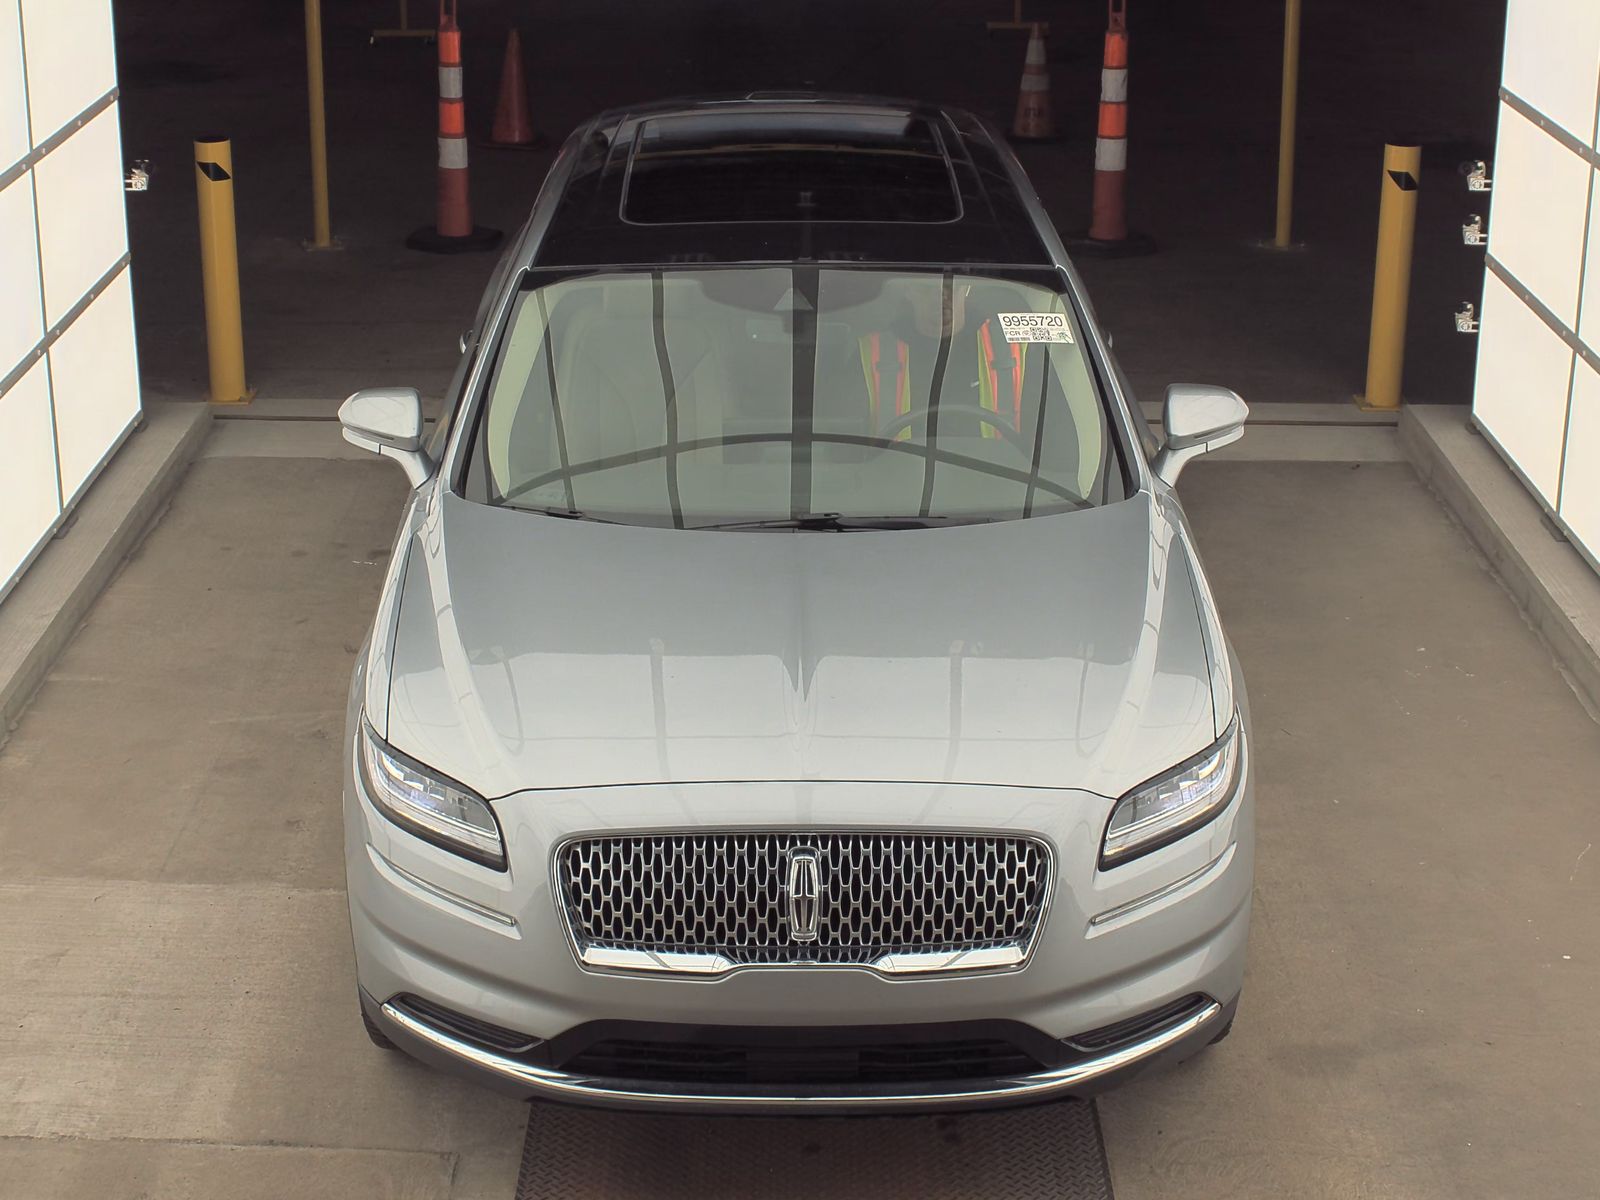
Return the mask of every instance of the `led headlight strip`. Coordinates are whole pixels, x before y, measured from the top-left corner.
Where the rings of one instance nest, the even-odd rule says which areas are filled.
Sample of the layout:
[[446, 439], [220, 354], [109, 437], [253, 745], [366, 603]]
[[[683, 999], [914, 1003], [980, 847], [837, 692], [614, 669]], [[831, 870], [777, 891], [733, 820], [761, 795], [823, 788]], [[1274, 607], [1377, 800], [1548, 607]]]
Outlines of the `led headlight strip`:
[[1226, 808], [1238, 788], [1244, 751], [1244, 737], [1237, 712], [1225, 733], [1206, 750], [1124, 796], [1114, 808], [1104, 838], [1100, 864], [1103, 869], [1115, 866], [1164, 846], [1211, 820]]
[[506, 864], [504, 845], [495, 817], [487, 802], [459, 785], [433, 772], [384, 743], [363, 720], [358, 747], [358, 761], [365, 792], [380, 812], [408, 832], [485, 866], [504, 871]]

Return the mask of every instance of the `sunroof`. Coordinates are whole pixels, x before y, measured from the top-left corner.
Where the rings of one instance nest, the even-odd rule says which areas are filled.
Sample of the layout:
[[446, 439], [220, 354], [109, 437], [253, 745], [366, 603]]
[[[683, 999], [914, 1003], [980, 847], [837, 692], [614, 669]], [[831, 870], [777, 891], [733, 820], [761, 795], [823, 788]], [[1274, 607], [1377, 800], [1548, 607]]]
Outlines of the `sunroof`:
[[663, 117], [642, 123], [635, 143], [623, 205], [623, 219], [638, 224], [757, 222], [945, 222], [960, 219], [961, 207], [944, 147], [926, 118], [904, 113], [814, 113], [784, 111]]

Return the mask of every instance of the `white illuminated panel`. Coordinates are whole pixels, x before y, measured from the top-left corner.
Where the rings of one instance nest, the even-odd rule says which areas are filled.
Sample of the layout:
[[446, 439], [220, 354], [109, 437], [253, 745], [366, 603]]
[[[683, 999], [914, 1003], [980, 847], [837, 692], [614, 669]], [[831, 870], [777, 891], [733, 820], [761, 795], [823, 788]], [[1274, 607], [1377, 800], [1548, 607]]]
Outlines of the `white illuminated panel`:
[[1600, 4], [1593, 0], [1509, 0], [1502, 82], [1506, 88], [1587, 144], [1594, 135], [1596, 111], [1596, 70], [1600, 63]]
[[116, 84], [116, 75], [111, 0], [21, 0], [21, 5], [34, 145], [40, 144], [61, 129]]
[[118, 106], [113, 104], [35, 166], [46, 318], [53, 327], [114, 264], [127, 249]]
[[1583, 298], [1577, 332], [1588, 346], [1600, 349], [1600, 237], [1593, 232], [1600, 229], [1600, 171], [1594, 177], [1589, 218], [1590, 237], [1584, 267]]
[[1473, 413], [1550, 506], [1555, 505], [1561, 461], [1561, 447], [1573, 353], [1568, 346], [1493, 274], [1486, 274]]
[[1575, 537], [1591, 550], [1591, 557], [1600, 559], [1600, 373], [1580, 361], [1574, 382], [1570, 419], [1566, 445], [1566, 462], [1559, 514]]
[[[1571, 329], [1576, 323], [1590, 169], [1583, 159], [1507, 105], [1502, 103], [1494, 162], [1489, 251]], [[1591, 70], [1588, 87], [1594, 91], [1595, 75]]]
[[0, 190], [0, 406], [0, 602], [16, 582], [21, 568], [48, 539], [136, 419], [140, 408], [130, 278], [123, 260], [128, 251], [117, 105], [109, 100], [116, 83], [111, 0], [0, 0], [0, 178], [11, 177]]
[[130, 274], [126, 269], [71, 325], [49, 351], [54, 397], [62, 491], [69, 503], [139, 411], [139, 391], [134, 336]]
[[4, 451], [5, 469], [0, 472], [0, 575], [0, 591], [5, 588], [34, 549], [42, 532], [48, 529], [58, 515], [54, 448], [52, 442], [47, 364], [42, 359], [0, 398], [0, 445]]
[[[1489, 251], [1493, 261], [1485, 279], [1474, 404], [1474, 418], [1593, 563], [1600, 564], [1600, 376], [1591, 364], [1600, 352], [1600, 175], [1593, 162], [1600, 140], [1600, 0], [1509, 0], [1502, 84], [1504, 88], [1493, 167]], [[1531, 108], [1531, 119], [1512, 106]]]
[[23, 73], [20, 16], [16, 5], [0, 3], [0, 172], [4, 171], [25, 157], [30, 147], [27, 127]]
[[5, 264], [0, 270], [0, 378], [10, 372], [38, 343], [44, 332], [41, 310], [35, 224], [31, 182], [25, 173], [0, 192], [0, 264]]

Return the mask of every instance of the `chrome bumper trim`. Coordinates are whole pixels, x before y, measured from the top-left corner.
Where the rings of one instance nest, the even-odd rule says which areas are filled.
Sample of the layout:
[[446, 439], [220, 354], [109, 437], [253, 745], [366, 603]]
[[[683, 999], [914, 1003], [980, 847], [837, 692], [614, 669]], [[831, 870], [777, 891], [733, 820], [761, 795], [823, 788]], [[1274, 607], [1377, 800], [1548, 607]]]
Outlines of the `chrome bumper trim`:
[[717, 976], [736, 970], [781, 967], [793, 969], [864, 969], [891, 976], [964, 971], [1005, 969], [1021, 965], [1027, 959], [1027, 948], [1022, 945], [1012, 944], [963, 950], [890, 953], [868, 963], [800, 961], [778, 963], [737, 964], [721, 954], [659, 951], [591, 946], [579, 950], [580, 961], [587, 967], [632, 971], [648, 971]]
[[549, 1099], [630, 1108], [692, 1108], [771, 1112], [955, 1107], [1030, 1102], [1084, 1088], [1174, 1047], [1220, 1016], [1222, 1005], [1213, 1000], [1194, 1014], [1136, 1043], [1090, 1059], [1030, 1075], [953, 1082], [946, 1087], [900, 1092], [891, 1087], [847, 1088], [820, 1086], [808, 1094], [791, 1094], [770, 1088], [695, 1089], [688, 1086], [602, 1079], [535, 1066], [456, 1039], [385, 1002], [380, 1008], [384, 1017], [429, 1048]]

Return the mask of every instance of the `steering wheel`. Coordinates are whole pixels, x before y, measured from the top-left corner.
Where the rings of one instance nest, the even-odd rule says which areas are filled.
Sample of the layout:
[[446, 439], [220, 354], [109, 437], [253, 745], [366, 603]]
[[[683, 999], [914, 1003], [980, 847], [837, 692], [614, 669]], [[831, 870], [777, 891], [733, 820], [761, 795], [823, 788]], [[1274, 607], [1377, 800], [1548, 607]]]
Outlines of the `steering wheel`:
[[[940, 413], [960, 413], [976, 417], [982, 422], [994, 428], [1026, 458], [1032, 454], [1022, 434], [1009, 422], [994, 412], [979, 405], [963, 403], [942, 403], [936, 407]], [[933, 409], [927, 406], [909, 411], [894, 418], [879, 431], [879, 435], [892, 440], [896, 434], [930, 413]]]

